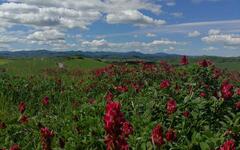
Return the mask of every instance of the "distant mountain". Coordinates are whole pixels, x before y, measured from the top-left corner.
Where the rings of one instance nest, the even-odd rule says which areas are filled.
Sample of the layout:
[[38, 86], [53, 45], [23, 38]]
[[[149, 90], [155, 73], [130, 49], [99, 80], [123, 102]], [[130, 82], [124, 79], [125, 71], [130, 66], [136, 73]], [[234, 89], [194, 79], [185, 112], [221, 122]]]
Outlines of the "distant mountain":
[[104, 51], [102, 52], [74, 51], [68, 51], [60, 52], [44, 50], [35, 50], [33, 51], [17, 51], [13, 52], [7, 51], [0, 51], [0, 57], [11, 58], [38, 57], [67, 57], [78, 56], [90, 58], [109, 59], [150, 59], [148, 60], [154, 59], [155, 61], [155, 59], [171, 57], [176, 57], [180, 55], [173, 54], [161, 53], [149, 54], [145, 54], [138, 52], [130, 51], [132, 52], [108, 52]]

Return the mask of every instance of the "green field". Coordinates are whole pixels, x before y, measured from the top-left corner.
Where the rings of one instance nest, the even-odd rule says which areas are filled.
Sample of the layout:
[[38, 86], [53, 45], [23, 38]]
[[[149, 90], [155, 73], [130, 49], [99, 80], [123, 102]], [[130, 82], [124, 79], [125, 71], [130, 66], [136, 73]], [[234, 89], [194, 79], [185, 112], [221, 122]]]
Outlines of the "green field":
[[5, 59], [0, 60], [0, 68], [5, 68], [6, 72], [11, 74], [23, 76], [28, 75], [36, 75], [41, 74], [44, 70], [49, 69], [58, 69], [58, 63], [60, 63], [64, 64], [64, 69], [68, 70], [72, 70], [77, 69], [84, 71], [95, 69], [101, 67], [105, 67], [106, 63], [91, 59], [67, 58], [30, 58], [26, 59], [13, 59], [9, 60]]
[[[89, 71], [94, 69], [103, 67], [112, 62], [112, 61], [117, 62], [121, 62], [123, 63], [128, 60], [115, 60], [109, 61], [91, 59], [87, 58], [69, 57], [64, 58], [58, 57], [60, 58], [34, 58], [4, 59], [0, 59], [0, 70], [4, 70], [8, 73], [14, 75], [24, 76], [39, 75], [45, 72], [43, 71], [46, 70], [55, 71], [60, 68], [58, 68], [58, 63], [60, 63], [64, 64], [64, 69], [68, 71], [78, 70], [79, 71]], [[190, 58], [189, 59], [190, 63], [195, 63], [204, 58], [212, 60], [218, 68], [225, 69], [233, 71], [239, 71], [240, 69], [240, 60], [237, 58], [230, 58], [208, 57], [192, 57]], [[157, 63], [162, 60], [166, 61], [171, 64], [175, 65], [179, 63], [179, 58], [164, 58], [156, 62]]]

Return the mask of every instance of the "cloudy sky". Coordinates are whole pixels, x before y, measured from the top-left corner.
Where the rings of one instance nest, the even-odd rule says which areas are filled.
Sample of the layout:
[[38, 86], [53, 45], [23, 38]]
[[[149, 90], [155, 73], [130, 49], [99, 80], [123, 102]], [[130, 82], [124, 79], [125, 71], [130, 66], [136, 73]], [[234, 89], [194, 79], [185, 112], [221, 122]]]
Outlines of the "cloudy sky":
[[59, 51], [77, 50], [88, 51], [137, 51], [145, 53], [154, 53], [161, 52], [192, 55], [208, 55], [231, 56], [240, 56], [240, 0], [0, 0], [0, 51], [36, 50], [43, 49]]

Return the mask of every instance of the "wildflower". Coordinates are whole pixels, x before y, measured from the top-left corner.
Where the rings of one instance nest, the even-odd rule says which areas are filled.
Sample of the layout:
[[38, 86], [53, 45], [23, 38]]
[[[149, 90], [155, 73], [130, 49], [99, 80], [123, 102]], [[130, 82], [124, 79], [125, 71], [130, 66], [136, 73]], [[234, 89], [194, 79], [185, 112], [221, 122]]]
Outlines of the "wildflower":
[[180, 63], [182, 65], [187, 65], [188, 64], [188, 60], [187, 56], [182, 56]]
[[220, 77], [221, 75], [221, 70], [216, 68], [215, 68], [213, 72], [213, 77], [216, 79]]
[[20, 150], [20, 146], [17, 144], [15, 144], [11, 146], [10, 149], [11, 150]]
[[105, 142], [107, 149], [108, 150], [116, 149], [125, 150], [129, 149], [127, 142], [127, 139], [130, 134], [132, 134], [133, 130], [133, 128], [131, 124], [125, 120], [124, 115], [121, 111], [121, 107], [120, 103], [116, 102], [108, 102], [106, 106], [106, 111], [104, 117], [104, 121], [105, 127], [104, 125], [105, 130], [107, 133], [107, 135], [105, 139]]
[[240, 110], [240, 101], [239, 101], [235, 103], [235, 108], [238, 110]]
[[183, 115], [185, 118], [189, 118], [190, 114], [190, 112], [189, 111], [185, 111], [184, 110]]
[[140, 92], [140, 91], [143, 87], [145, 85], [142, 84], [134, 83], [130, 84], [132, 85], [132, 87], [136, 92]]
[[176, 133], [173, 129], [169, 129], [166, 134], [166, 138], [168, 142], [169, 141], [170, 142], [175, 140], [176, 138]]
[[168, 80], [164, 80], [160, 83], [160, 87], [161, 89], [165, 89], [169, 87], [170, 87], [170, 81]]
[[105, 97], [106, 101], [109, 102], [113, 101], [114, 96], [112, 92], [111, 94], [110, 90]]
[[47, 96], [42, 99], [42, 103], [45, 107], [46, 106], [49, 104], [49, 97]]
[[128, 87], [126, 86], [119, 86], [115, 87], [116, 90], [122, 93], [127, 92], [128, 91]]
[[240, 89], [239, 87], [236, 91], [236, 93], [239, 97], [240, 95]]
[[23, 114], [26, 109], [26, 104], [24, 102], [20, 102], [20, 105], [19, 103], [18, 108], [19, 112]]
[[235, 150], [236, 149], [234, 139], [233, 141], [232, 139], [227, 141], [218, 149], [221, 150]]
[[204, 60], [198, 62], [198, 65], [202, 67], [207, 67], [213, 64], [212, 63], [212, 62], [208, 60], [204, 59]]
[[28, 117], [26, 115], [22, 115], [19, 121], [23, 124], [27, 124], [28, 122]]
[[233, 95], [234, 94], [233, 89], [233, 85], [228, 83], [228, 81], [224, 81], [221, 86], [221, 92], [222, 96], [225, 100], [230, 99]]
[[42, 150], [51, 150], [51, 140], [54, 135], [53, 131], [51, 131], [46, 127], [44, 127], [40, 129], [41, 140]]
[[200, 95], [202, 97], [206, 97], [206, 93], [205, 92], [201, 92]]
[[171, 99], [169, 99], [167, 103], [167, 110], [168, 114], [170, 114], [174, 113], [177, 109], [177, 104], [175, 100]]
[[133, 129], [132, 125], [128, 122], [126, 122], [128, 121], [124, 122], [121, 129], [123, 134], [127, 137], [133, 133]]
[[158, 125], [152, 130], [151, 137], [152, 143], [158, 146], [160, 146], [164, 144], [164, 142], [162, 132], [162, 127], [159, 125]]

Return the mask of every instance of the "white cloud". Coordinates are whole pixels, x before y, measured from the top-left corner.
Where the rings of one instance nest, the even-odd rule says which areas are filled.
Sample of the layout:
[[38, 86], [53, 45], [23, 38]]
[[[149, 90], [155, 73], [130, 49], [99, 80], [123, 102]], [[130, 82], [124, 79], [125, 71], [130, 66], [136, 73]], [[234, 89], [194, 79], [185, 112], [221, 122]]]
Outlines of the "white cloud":
[[27, 36], [27, 39], [33, 41], [42, 41], [57, 40], [64, 40], [64, 37], [65, 35], [57, 30], [51, 29], [50, 30], [38, 31], [35, 32]]
[[187, 44], [183, 42], [179, 42], [166, 39], [155, 40], [150, 42], [136, 42], [138, 41], [119, 43], [109, 42], [104, 39], [99, 39], [101, 40], [84, 41], [80, 41], [79, 46], [80, 49], [85, 50], [86, 48], [89, 50], [101, 51], [102, 50], [106, 51], [111, 50], [125, 51], [134, 50], [132, 51], [152, 52], [160, 50], [164, 48], [166, 49], [173, 50], [173, 47], [178, 45], [179, 46]]
[[149, 37], [156, 37], [156, 34], [152, 33], [147, 33], [146, 36]]
[[[9, 3], [2, 3], [0, 6], [0, 20], [4, 19], [6, 22], [16, 24], [23, 24], [27, 25], [40, 27], [45, 26], [59, 27], [66, 28], [72, 28], [77, 27], [83, 29], [87, 29], [89, 25], [98, 20], [102, 19], [105, 14], [106, 16], [106, 21], [111, 24], [116, 23], [128, 23], [143, 26], [152, 24], [153, 25], [158, 25], [166, 22], [162, 20], [156, 20], [150, 17], [143, 14], [138, 10], [147, 10], [157, 14], [161, 12], [161, 6], [153, 3], [149, 1], [141, 0], [107, 0], [103, 1], [97, 0], [83, 0], [79, 1], [73, 0], [67, 0], [63, 1], [59, 0], [13, 0], [8, 0]], [[117, 16], [119, 15], [123, 15], [123, 17]]]
[[181, 12], [175, 12], [170, 14], [173, 16], [179, 18], [183, 16], [183, 13]]
[[157, 26], [162, 25], [166, 23], [164, 20], [159, 20], [153, 19], [147, 16], [146, 16], [140, 12], [136, 10], [125, 10], [115, 13], [111, 13], [106, 16], [106, 21], [110, 24], [127, 23], [132, 23], [137, 26], [155, 25]]
[[176, 1], [174, 0], [165, 0], [166, 5], [169, 6], [175, 6], [176, 5]]
[[201, 35], [202, 34], [198, 31], [196, 30], [192, 32], [189, 32], [188, 35], [190, 37], [197, 37]]
[[196, 3], [205, 2], [217, 2], [222, 0], [192, 0], [192, 2]]
[[209, 51], [213, 51], [218, 49], [218, 48], [211, 46], [206, 48], [205, 48], [202, 50]]
[[205, 37], [202, 38], [202, 41], [207, 43], [210, 44], [214, 43], [227, 45], [230, 46], [239, 45], [240, 47], [240, 35], [228, 34], [212, 34], [214, 35], [209, 35]]
[[217, 29], [210, 29], [208, 32], [209, 35], [216, 35], [221, 33], [221, 31]]

